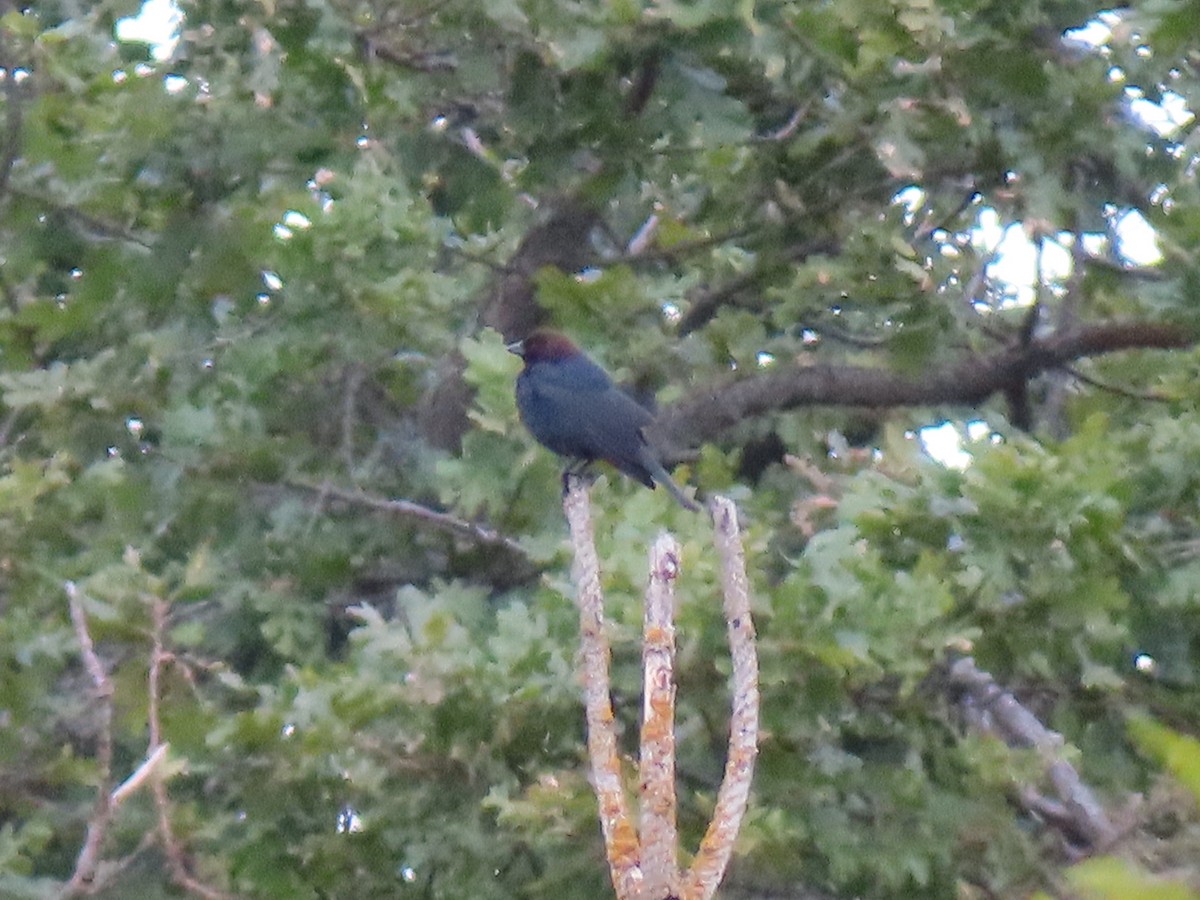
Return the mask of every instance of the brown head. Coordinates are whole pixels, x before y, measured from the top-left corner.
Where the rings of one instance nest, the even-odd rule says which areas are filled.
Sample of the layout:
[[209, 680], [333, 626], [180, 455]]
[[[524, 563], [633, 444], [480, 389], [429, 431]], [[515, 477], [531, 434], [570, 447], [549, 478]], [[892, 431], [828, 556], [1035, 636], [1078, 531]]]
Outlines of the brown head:
[[508, 349], [525, 360], [527, 364], [537, 362], [559, 361], [582, 354], [580, 350], [566, 335], [548, 329], [537, 329], [529, 334], [525, 339], [508, 345]]

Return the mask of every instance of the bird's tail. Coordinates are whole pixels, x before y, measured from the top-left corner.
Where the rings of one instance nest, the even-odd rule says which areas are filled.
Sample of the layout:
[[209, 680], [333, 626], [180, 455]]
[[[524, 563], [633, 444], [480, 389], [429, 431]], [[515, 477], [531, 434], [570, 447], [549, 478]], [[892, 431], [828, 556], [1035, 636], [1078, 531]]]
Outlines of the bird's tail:
[[698, 512], [702, 509], [696, 502], [687, 496], [673, 480], [648, 446], [642, 446], [640, 456], [640, 461], [656, 482], [663, 485], [682, 507], [694, 512]]

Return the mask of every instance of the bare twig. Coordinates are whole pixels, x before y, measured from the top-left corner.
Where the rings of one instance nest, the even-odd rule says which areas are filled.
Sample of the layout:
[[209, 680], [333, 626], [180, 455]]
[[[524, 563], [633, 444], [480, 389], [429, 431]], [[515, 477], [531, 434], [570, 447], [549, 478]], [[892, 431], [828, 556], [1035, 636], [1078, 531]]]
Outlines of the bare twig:
[[713, 816], [692, 866], [684, 880], [683, 900], [710, 900], [725, 872], [748, 802], [757, 751], [759, 711], [758, 671], [754, 628], [751, 615], [744, 554], [735, 506], [729, 499], [717, 496], [711, 503], [732, 662], [733, 707], [728, 757]]
[[673, 675], [675, 648], [674, 615], [675, 602], [674, 585], [679, 573], [679, 545], [670, 534], [662, 534], [651, 548], [649, 563], [650, 576], [645, 597], [643, 644], [643, 688], [644, 700], [640, 747], [640, 818], [641, 862], [644, 879], [642, 894], [648, 900], [678, 896], [679, 886], [676, 815], [674, 714], [676, 689]]
[[228, 900], [227, 895], [195, 880], [187, 870], [184, 854], [171, 829], [163, 768], [170, 747], [162, 740], [159, 710], [161, 669], [170, 656], [163, 647], [167, 603], [159, 598], [151, 598], [152, 628], [152, 647], [148, 681], [149, 705], [149, 746], [145, 760], [116, 788], [112, 789], [112, 707], [113, 685], [94, 647], [78, 587], [72, 582], [67, 582], [66, 589], [70, 615], [85, 666], [92, 680], [100, 717], [96, 757], [100, 772], [100, 782], [94, 809], [88, 823], [86, 837], [71, 878], [58, 895], [60, 900], [94, 892], [113, 879], [138, 855], [154, 843], [154, 831], [147, 832], [136, 851], [121, 860], [104, 863], [104, 878], [99, 877], [104, 839], [115, 812], [144, 785], [151, 785], [159, 815], [159, 834], [176, 882], [187, 891], [206, 900]]
[[453, 52], [411, 48], [397, 45], [403, 38], [403, 25], [408, 23], [401, 23], [400, 28], [392, 28], [393, 34], [385, 33], [387, 29], [360, 32], [356, 36], [359, 48], [364, 58], [368, 60], [381, 60], [402, 68], [427, 73], [454, 71], [459, 65], [457, 58]]
[[655, 213], [650, 215], [631, 238], [628, 243], [625, 252], [629, 256], [635, 257], [644, 254], [652, 244], [656, 235], [661, 220], [659, 214]]
[[814, 325], [810, 328], [819, 338], [826, 339], [842, 344], [860, 349], [877, 349], [885, 347], [893, 338], [887, 335], [871, 336], [852, 334], [827, 325]]
[[129, 777], [111, 793], [111, 801], [114, 809], [118, 807], [130, 796], [143, 786], [149, 778], [161, 779], [161, 773], [157, 770], [166, 759], [169, 748], [168, 744], [162, 743], [155, 745], [151, 744], [153, 748], [147, 757]]
[[1077, 380], [1094, 388], [1121, 397], [1142, 402], [1166, 403], [1174, 401], [1178, 398], [1166, 393], [1158, 391], [1140, 391], [1109, 383], [1085, 374], [1075, 366], [1063, 366], [1064, 371]]
[[112, 758], [113, 752], [112, 725], [113, 711], [112, 707], [113, 685], [96, 652], [89, 630], [80, 590], [74, 582], [68, 581], [65, 586], [70, 615], [85, 667], [92, 681], [98, 717], [96, 759], [99, 772], [97, 795], [87, 828], [84, 842], [71, 877], [59, 896], [61, 900], [76, 896], [89, 890], [96, 878], [105, 836], [115, 810], [112, 795]]
[[150, 240], [139, 235], [124, 226], [101, 219], [67, 202], [52, 197], [12, 187], [9, 190], [12, 196], [25, 200], [43, 204], [50, 209], [73, 221], [79, 226], [77, 234], [93, 242], [110, 241], [118, 241], [127, 243], [145, 251], [152, 251], [154, 248]]
[[[766, 259], [756, 267], [721, 284], [698, 291], [691, 298], [691, 305], [678, 324], [677, 331], [680, 336], [686, 336], [709, 322], [721, 308], [760, 282], [776, 267], [797, 264], [815, 255], [834, 253], [839, 245], [833, 239], [813, 238], [796, 244], [783, 250], [779, 257]], [[762, 300], [756, 296], [754, 303], [758, 304]]]
[[933, 219], [931, 209], [931, 217], [915, 230], [914, 239], [918, 241], [923, 240], [938, 231], [949, 231], [953, 222], [976, 202], [979, 193], [975, 186], [971, 185], [962, 198], [952, 211], [940, 219]]
[[352, 505], [426, 523], [439, 530], [465, 538], [475, 543], [502, 548], [523, 560], [527, 560], [527, 553], [516, 541], [487, 526], [465, 520], [447, 513], [441, 512], [408, 500], [386, 498], [368, 494], [363, 491], [339, 488], [329, 483], [315, 484], [294, 480], [285, 482], [288, 486], [312, 492], [322, 497], [330, 497]]
[[1083, 264], [1090, 268], [1101, 269], [1134, 280], [1158, 282], [1165, 281], [1169, 276], [1163, 269], [1155, 267], [1145, 267], [1131, 266], [1110, 258], [1088, 254], [1084, 252], [1082, 260]]
[[574, 549], [573, 579], [576, 586], [580, 619], [588, 749], [592, 767], [591, 780], [597, 796], [608, 861], [618, 899], [629, 900], [635, 896], [641, 882], [638, 837], [633, 826], [622, 787], [614, 717], [608, 688], [610, 651], [604, 631], [603, 603], [587, 487], [582, 478], [571, 476], [567, 480], [568, 489], [564, 503]]
[[796, 108], [785, 124], [776, 130], [761, 135], [757, 138], [757, 142], [779, 142], [789, 138], [798, 131], [800, 125], [809, 111], [811, 104], [806, 104]]

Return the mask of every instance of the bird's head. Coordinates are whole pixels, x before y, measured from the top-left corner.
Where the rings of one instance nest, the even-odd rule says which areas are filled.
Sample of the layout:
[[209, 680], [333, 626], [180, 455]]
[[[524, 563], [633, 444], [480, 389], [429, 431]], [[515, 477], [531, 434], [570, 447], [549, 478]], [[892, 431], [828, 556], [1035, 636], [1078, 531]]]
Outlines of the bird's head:
[[546, 329], [536, 329], [524, 339], [507, 345], [509, 351], [523, 358], [526, 364], [564, 360], [581, 354], [580, 349], [566, 336], [558, 332]]

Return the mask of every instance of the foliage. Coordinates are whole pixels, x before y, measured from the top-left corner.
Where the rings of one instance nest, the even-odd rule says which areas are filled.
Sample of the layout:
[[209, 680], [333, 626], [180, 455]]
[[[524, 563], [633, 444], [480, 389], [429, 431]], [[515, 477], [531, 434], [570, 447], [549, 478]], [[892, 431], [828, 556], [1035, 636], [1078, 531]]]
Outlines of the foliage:
[[[1074, 265], [1039, 288], [1043, 329], [1116, 318], [1196, 325], [1200, 207], [1195, 120], [1163, 134], [1145, 128], [1132, 101], [1198, 103], [1196, 3], [1178, 0], [1110, 14], [1103, 52], [1060, 37], [1102, 13], [1097, 4], [908, 0], [886, 3], [462, 0], [436, 4], [309, 0], [184, 4], [178, 43], [165, 61], [113, 32], [137, 2], [45, 0], [1, 17], [4, 91], [0, 312], [0, 895], [54, 897], [71, 877], [102, 778], [99, 717], [63, 587], [78, 585], [98, 651], [113, 680], [113, 780], [123, 780], [147, 753], [154, 599], [171, 607], [158, 717], [171, 749], [168, 814], [197, 881], [243, 897], [594, 898], [609, 892], [583, 755], [576, 630], [556, 462], [518, 427], [510, 386], [518, 365], [482, 311], [506, 279], [524, 275], [540, 308], [622, 379], [667, 406], [716, 382], [820, 362], [924, 374], [1019, 341], [1029, 299], [997, 275], [979, 224], [990, 216]], [[965, 732], [940, 684], [940, 663], [966, 650], [1066, 738], [1073, 762], [1114, 808], [1170, 771], [1195, 793], [1200, 700], [1200, 439], [1195, 390], [1200, 358], [1195, 349], [1110, 355], [1030, 383], [1046, 427], [1025, 434], [1004, 402], [901, 410], [765, 409], [690, 456], [678, 475], [736, 498], [746, 513], [763, 674], [760, 773], [729, 883], [745, 896], [996, 897], [1044, 892], [1155, 897], [1195, 896], [1200, 870], [1165, 853], [1140, 868], [1114, 851], [1077, 868], [1012, 797], [1039, 772], [1030, 755]], [[684, 542], [678, 713], [683, 834], [693, 848], [711, 809], [725, 745], [728, 664], [706, 523], [609, 471], [594, 488], [605, 587], [615, 631], [614, 700], [631, 749], [638, 715], [638, 633], [647, 543], [665, 527]], [[165, 850], [138, 846], [159, 812], [145, 789], [119, 809], [103, 850], [110, 861], [132, 856], [104, 896], [179, 896]], [[597, 210], [604, 224], [584, 236], [591, 268], [507, 267], [554, 209]], [[508, 545], [321, 490], [324, 484], [417, 503], [496, 530]], [[1155, 228], [1162, 261], [1139, 268], [1123, 255], [1118, 220], [1135, 209]], [[971, 464], [956, 469], [925, 454], [918, 429], [946, 420], [962, 431]], [[428, 435], [430, 420], [454, 419], [453, 397], [438, 390], [458, 365], [470, 390], [464, 434], [449, 447]], [[1195, 847], [1195, 808], [1146, 819], [1166, 845]], [[655, 215], [652, 249], [636, 254], [625, 245]], [[965, 437], [972, 419], [990, 423], [983, 439]]]

